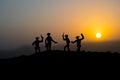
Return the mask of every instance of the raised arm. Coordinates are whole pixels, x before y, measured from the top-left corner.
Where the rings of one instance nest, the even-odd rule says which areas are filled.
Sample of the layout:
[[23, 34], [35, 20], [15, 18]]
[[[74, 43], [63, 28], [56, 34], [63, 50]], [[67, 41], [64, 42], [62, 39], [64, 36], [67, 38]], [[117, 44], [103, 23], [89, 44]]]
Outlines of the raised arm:
[[45, 46], [47, 43], [47, 37], [45, 40]]
[[39, 42], [43, 42], [43, 37], [41, 34], [41, 38], [42, 40]]
[[83, 40], [84, 39], [84, 35], [81, 33], [82, 38], [80, 39]]
[[64, 36], [64, 32], [62, 36], [63, 40], [65, 40]]

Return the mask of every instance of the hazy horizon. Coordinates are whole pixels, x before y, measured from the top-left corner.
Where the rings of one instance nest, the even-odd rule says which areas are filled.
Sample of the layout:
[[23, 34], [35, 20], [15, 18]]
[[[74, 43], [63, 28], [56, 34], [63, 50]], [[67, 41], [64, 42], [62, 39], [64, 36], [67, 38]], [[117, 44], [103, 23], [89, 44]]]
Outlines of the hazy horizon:
[[[117, 53], [115, 52], [120, 53], [120, 48], [119, 50], [120, 46], [120, 41], [114, 42], [115, 41], [105, 42], [84, 42], [83, 40], [81, 51], [83, 51], [83, 50], [87, 52], [89, 51], [92, 52], [103, 52], [107, 53], [108, 52], [113, 53]], [[4, 50], [0, 51], [0, 59], [5, 58], [16, 57], [24, 55], [30, 55], [34, 54], [34, 47], [32, 45], [28, 44], [29, 45], [24, 45], [20, 47], [18, 47], [15, 49], [8, 50]], [[63, 49], [65, 45], [64, 43], [60, 44], [57, 44], [52, 46], [52, 50], [59, 50], [63, 51]], [[76, 45], [75, 44], [71, 44], [70, 47], [71, 51], [76, 51]], [[42, 43], [41, 45], [40, 43], [42, 53], [44, 51], [46, 51], [46, 49], [44, 43]]]
[[[117, 50], [119, 47], [120, 36], [119, 38], [120, 22], [120, 15], [119, 17], [120, 11], [120, 0], [0, 0], [0, 51], [3, 50], [10, 50], [18, 48], [25, 45], [31, 45], [31, 43], [36, 39], [33, 39], [37, 36], [39, 36], [42, 34], [46, 39], [46, 35], [48, 32], [52, 33], [53, 39], [59, 42], [59, 44], [63, 44], [64, 42], [61, 35], [64, 33], [69, 34], [71, 41], [75, 40], [75, 37], [81, 34], [82, 32], [85, 36], [85, 38], [83, 42], [83, 46], [89, 42], [98, 44], [101, 42], [107, 42], [109, 43], [110, 41], [117, 42], [118, 44], [112, 44], [114, 48], [115, 47], [118, 46]], [[102, 37], [99, 39], [96, 38], [96, 33], [99, 32], [102, 34]], [[92, 50], [90, 45], [88, 43], [87, 48]], [[106, 46], [106, 44], [102, 44], [101, 46]], [[108, 44], [108, 50], [111, 49]], [[92, 45], [93, 49], [95, 46]], [[111, 51], [115, 50], [113, 48]], [[99, 50], [99, 49], [100, 48], [96, 49]]]

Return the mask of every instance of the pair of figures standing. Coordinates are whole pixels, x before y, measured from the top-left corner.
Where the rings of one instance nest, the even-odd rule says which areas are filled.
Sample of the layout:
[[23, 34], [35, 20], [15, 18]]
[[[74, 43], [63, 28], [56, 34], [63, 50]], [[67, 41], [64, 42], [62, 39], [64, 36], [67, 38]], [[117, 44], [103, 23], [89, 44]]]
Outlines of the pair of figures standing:
[[[47, 50], [47, 51], [51, 51], [51, 46], [53, 41], [56, 45], [57, 42], [53, 40], [52, 36], [51, 38], [51, 33], [47, 33], [47, 38], [45, 40], [45, 46]], [[43, 42], [43, 36], [41, 34], [41, 40], [39, 40], [39, 37], [36, 37], [36, 39], [32, 44], [35, 48], [35, 52], [36, 54], [38, 50], [40, 54], [41, 50], [40, 49], [39, 43]]]
[[[51, 46], [53, 41], [56, 45], [57, 42], [53, 40], [52, 36], [51, 38], [51, 33], [49, 33], [48, 32], [47, 37], [45, 40], [45, 46], [47, 50], [47, 51], [51, 51]], [[43, 37], [41, 34], [41, 40], [39, 40], [39, 37], [36, 37], [36, 39], [32, 44], [34, 47], [35, 45], [35, 52], [36, 54], [38, 50], [40, 54], [40, 51], [41, 53], [39, 43], [43, 42]], [[81, 40], [85, 39], [84, 38], [84, 36], [85, 35], [81, 34], [82, 38], [79, 38], [79, 36], [77, 36], [75, 41], [71, 41], [73, 43], [77, 43], [77, 52], [80, 52], [81, 44]], [[62, 36], [64, 41], [66, 41], [66, 44], [64, 48], [64, 50], [65, 52], [67, 48], [69, 52], [70, 51], [70, 40], [68, 36], [69, 35], [65, 35], [63, 34]]]
[[[80, 52], [81, 44], [81, 42], [84, 38], [84, 36], [85, 35], [81, 34], [82, 38], [79, 37], [81, 36], [76, 36], [76, 40], [75, 41], [71, 41], [73, 43], [77, 43], [77, 52]], [[68, 36], [69, 35], [64, 35], [64, 32], [62, 36], [64, 41], [66, 41], [66, 44], [64, 48], [64, 50], [65, 52], [67, 48], [69, 52], [70, 51], [70, 40]]]

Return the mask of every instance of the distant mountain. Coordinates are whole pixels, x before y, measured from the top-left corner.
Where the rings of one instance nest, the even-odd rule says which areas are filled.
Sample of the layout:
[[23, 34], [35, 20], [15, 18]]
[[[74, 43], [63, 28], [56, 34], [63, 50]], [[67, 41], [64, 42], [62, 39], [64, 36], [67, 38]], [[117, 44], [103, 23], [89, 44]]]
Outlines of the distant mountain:
[[27, 46], [23, 46], [19, 48], [12, 50], [5, 51], [4, 49], [4, 51], [0, 51], [0, 58], [5, 59], [3, 58], [8, 58], [17, 57], [23, 55], [30, 55], [34, 53], [34, 50], [32, 46], [26, 45]]

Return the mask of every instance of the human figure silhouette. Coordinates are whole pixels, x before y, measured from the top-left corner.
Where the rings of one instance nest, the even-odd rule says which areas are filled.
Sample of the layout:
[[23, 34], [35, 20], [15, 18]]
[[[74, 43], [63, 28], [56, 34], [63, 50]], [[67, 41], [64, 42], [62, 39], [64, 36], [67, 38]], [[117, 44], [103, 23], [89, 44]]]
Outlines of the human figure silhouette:
[[41, 40], [39, 40], [39, 37], [36, 37], [36, 39], [32, 44], [35, 48], [35, 52], [36, 54], [38, 50], [40, 54], [41, 52], [40, 48], [39, 43], [43, 42], [43, 36], [41, 34]]
[[52, 36], [51, 38], [51, 33], [47, 33], [47, 38], [45, 40], [45, 46], [47, 49], [47, 51], [51, 51], [51, 46], [53, 41], [56, 45], [57, 42], [53, 40]]
[[69, 46], [70, 48], [70, 38], [69, 40], [68, 35], [64, 35], [64, 32], [62, 36], [64, 41], [66, 41], [66, 44], [64, 48], [64, 50], [65, 52], [67, 47], [68, 51], [70, 51], [70, 50]]
[[79, 37], [81, 36], [76, 36], [76, 40], [74, 41], [71, 42], [73, 43], [77, 43], [77, 52], [80, 52], [81, 45], [81, 41], [84, 39], [84, 35], [82, 34], [81, 33], [82, 38], [80, 40]]

